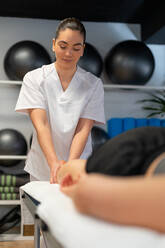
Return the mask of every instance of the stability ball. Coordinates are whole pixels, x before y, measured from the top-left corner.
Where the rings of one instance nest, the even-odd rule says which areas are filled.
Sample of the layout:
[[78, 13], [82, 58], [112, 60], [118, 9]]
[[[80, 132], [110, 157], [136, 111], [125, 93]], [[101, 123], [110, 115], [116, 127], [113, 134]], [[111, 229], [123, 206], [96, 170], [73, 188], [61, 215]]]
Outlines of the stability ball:
[[[27, 151], [27, 143], [23, 135], [18, 131], [14, 129], [3, 129], [1, 130], [0, 131], [0, 155], [26, 155]], [[13, 166], [17, 164], [21, 160], [7, 159], [4, 159], [0, 160], [0, 165], [3, 166]]]
[[78, 65], [87, 71], [92, 73], [97, 76], [100, 76], [101, 73], [103, 68], [103, 63], [102, 59], [100, 55], [94, 46], [88, 43], [85, 44], [84, 54], [80, 59], [78, 63]]
[[15, 44], [11, 47], [10, 47], [5, 56], [4, 61], [4, 68], [7, 75], [11, 80], [22, 80], [24, 76], [27, 72], [40, 67], [45, 64], [47, 64], [51, 63], [51, 60], [49, 55], [43, 46], [36, 42], [32, 41], [22, 41]]
[[108, 76], [112, 83], [117, 84], [140, 85], [144, 85], [149, 80], [153, 73], [155, 65], [154, 59], [153, 55], [151, 51], [143, 42], [135, 40], [127, 40], [119, 43], [110, 50], [105, 59], [105, 70]]
[[[11, 229], [17, 225], [21, 222], [21, 218], [20, 207], [19, 205], [12, 207], [12, 209], [10, 209], [5, 213], [4, 214], [2, 210], [1, 214], [0, 229], [0, 233], [2, 234], [6, 232]], [[7, 198], [7, 194], [4, 194], [6, 198]]]
[[109, 136], [107, 132], [101, 128], [96, 126], [94, 126], [91, 131], [92, 145], [93, 150], [95, 150], [105, 143], [108, 139], [109, 141]]
[[31, 147], [33, 137], [33, 135], [30, 136], [29, 145], [31, 149]]

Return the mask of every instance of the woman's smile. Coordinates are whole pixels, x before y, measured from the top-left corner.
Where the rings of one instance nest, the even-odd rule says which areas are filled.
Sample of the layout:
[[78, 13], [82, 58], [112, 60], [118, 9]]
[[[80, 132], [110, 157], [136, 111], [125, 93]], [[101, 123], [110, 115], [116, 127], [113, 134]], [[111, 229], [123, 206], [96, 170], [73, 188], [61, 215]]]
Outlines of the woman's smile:
[[72, 62], [72, 59], [68, 58], [63, 58], [62, 60], [66, 62]]

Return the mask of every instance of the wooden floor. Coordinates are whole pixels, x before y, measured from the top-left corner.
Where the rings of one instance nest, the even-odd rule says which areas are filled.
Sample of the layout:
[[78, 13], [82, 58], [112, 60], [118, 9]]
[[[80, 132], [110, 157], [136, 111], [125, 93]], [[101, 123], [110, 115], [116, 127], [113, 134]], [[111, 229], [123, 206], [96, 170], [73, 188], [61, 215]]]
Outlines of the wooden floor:
[[0, 242], [0, 248], [34, 248], [34, 241], [32, 240], [26, 241], [22, 240], [20, 241], [12, 241], [4, 242]]

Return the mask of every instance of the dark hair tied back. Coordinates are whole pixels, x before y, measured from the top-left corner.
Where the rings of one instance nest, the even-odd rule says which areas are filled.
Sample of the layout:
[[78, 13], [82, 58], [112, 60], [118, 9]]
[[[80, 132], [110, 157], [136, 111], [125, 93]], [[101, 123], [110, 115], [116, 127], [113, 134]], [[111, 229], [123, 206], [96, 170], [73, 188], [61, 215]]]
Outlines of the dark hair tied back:
[[63, 31], [68, 28], [72, 30], [76, 30], [80, 32], [82, 35], [84, 39], [84, 43], [85, 43], [86, 37], [86, 31], [84, 25], [77, 19], [73, 17], [69, 17], [71, 18], [67, 18], [63, 20], [62, 20], [57, 28], [55, 38], [57, 39], [59, 35], [60, 31]]

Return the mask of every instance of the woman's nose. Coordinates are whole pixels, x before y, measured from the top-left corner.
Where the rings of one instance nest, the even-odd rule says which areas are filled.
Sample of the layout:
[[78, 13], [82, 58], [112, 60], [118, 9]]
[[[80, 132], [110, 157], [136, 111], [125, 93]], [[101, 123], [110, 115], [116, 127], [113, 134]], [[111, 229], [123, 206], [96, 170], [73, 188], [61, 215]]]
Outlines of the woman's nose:
[[66, 51], [66, 55], [69, 56], [73, 55], [72, 54], [72, 53], [71, 49], [67, 49]]

